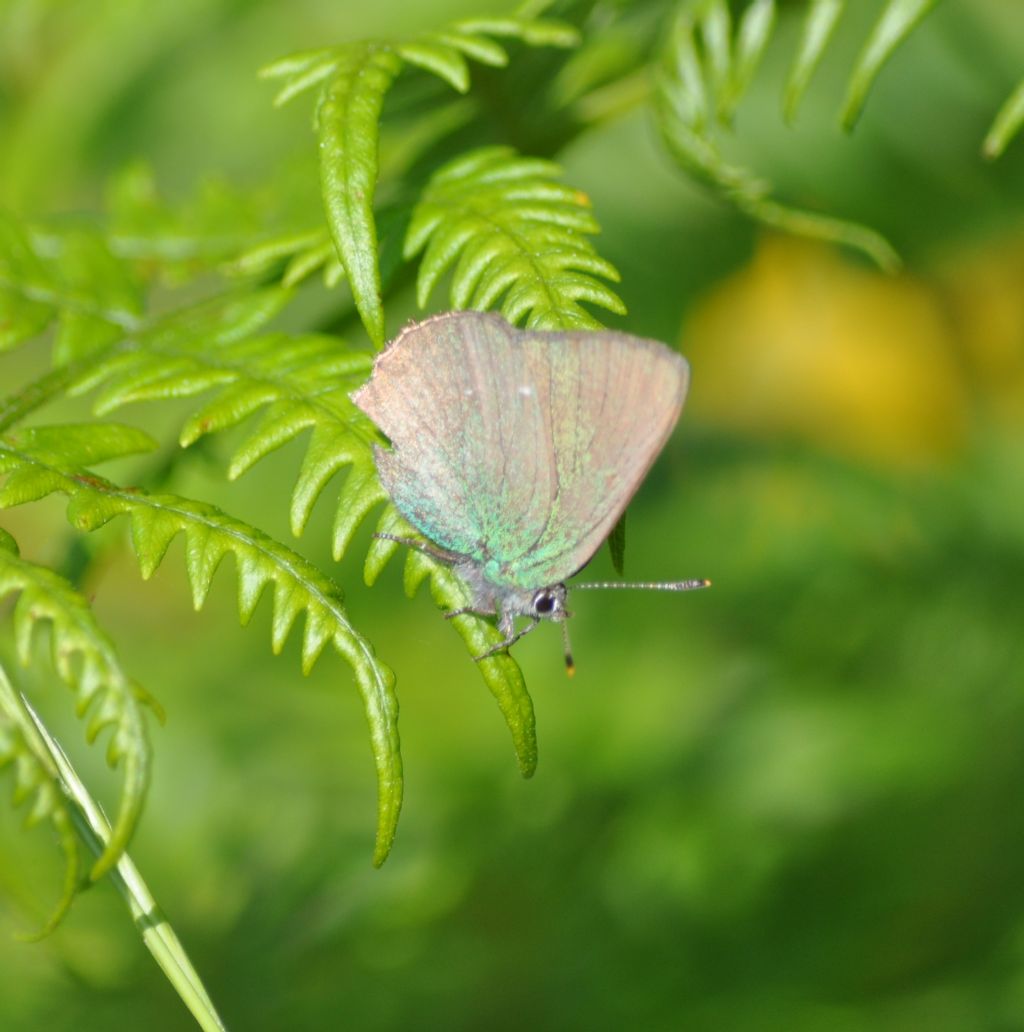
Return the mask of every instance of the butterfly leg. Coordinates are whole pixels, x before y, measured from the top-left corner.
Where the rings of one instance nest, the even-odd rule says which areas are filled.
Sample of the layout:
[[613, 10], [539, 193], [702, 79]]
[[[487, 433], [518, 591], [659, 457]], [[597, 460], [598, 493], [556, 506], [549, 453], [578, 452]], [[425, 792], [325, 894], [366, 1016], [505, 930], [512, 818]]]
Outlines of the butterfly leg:
[[476, 608], [472, 606], [465, 606], [460, 608], [444, 612], [444, 619], [452, 619], [458, 616], [465, 615], [488, 616], [493, 614]]
[[375, 532], [373, 536], [378, 539], [392, 541], [419, 552], [447, 565], [451, 565], [458, 557], [454, 554], [420, 539], [384, 532]]
[[[527, 626], [518, 632], [510, 634], [501, 642], [474, 658], [479, 661], [506, 650], [523, 637], [537, 627], [540, 622], [540, 618], [530, 615], [531, 623]], [[505, 632], [505, 626], [500, 628]]]

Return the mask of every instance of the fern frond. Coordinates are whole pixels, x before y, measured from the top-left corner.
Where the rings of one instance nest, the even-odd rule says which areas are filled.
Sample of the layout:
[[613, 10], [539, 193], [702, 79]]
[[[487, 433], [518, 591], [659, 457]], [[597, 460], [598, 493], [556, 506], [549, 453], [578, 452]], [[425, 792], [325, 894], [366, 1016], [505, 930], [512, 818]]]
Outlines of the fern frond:
[[[297, 286], [320, 269], [325, 288], [332, 289], [343, 280], [345, 271], [329, 231], [326, 227], [297, 233], [289, 232], [268, 236], [244, 251], [225, 267], [227, 272], [245, 276], [279, 275], [281, 284], [289, 288]], [[401, 241], [408, 218], [408, 207], [402, 203], [379, 207], [376, 213], [377, 232], [380, 239], [379, 263], [382, 289], [386, 287], [402, 265]]]
[[[534, 708], [520, 666], [508, 653], [495, 654], [477, 662], [484, 681], [495, 700], [510, 732], [520, 772], [525, 779], [535, 774], [538, 756]], [[438, 607], [445, 610], [465, 604], [464, 589], [451, 569], [409, 549], [404, 570], [404, 585], [407, 596], [411, 598], [425, 581], [429, 581], [430, 597]], [[473, 655], [479, 655], [500, 642], [502, 636], [493, 625], [477, 617], [467, 614], [452, 619], [455, 629]]]
[[572, 47], [578, 43], [578, 32], [571, 25], [550, 19], [512, 17], [463, 19], [440, 31], [427, 31], [405, 39], [360, 41], [293, 54], [264, 66], [259, 73], [262, 78], [283, 80], [273, 103], [277, 108], [304, 92], [322, 84], [338, 71], [340, 65], [353, 54], [368, 48], [387, 50], [397, 53], [405, 60], [439, 76], [460, 92], [465, 92], [469, 85], [468, 72], [463, 57], [494, 67], [504, 66], [509, 62], [506, 50], [491, 37], [515, 39], [531, 46]]
[[337, 255], [337, 251], [327, 229], [323, 228], [296, 233], [288, 233], [270, 237], [247, 249], [230, 264], [229, 270], [241, 275], [256, 276], [269, 274], [284, 261], [284, 268], [281, 274], [281, 284], [286, 287], [297, 286], [318, 270], [323, 269], [323, 280], [326, 287], [333, 288], [344, 278], [344, 269]]
[[[380, 439], [371, 422], [349, 401], [349, 394], [365, 380], [373, 363], [370, 354], [344, 350], [336, 339], [311, 335], [296, 338], [274, 335], [219, 340], [194, 317], [132, 347], [121, 349], [95, 365], [74, 387], [73, 394], [97, 389], [96, 411], [105, 415], [131, 402], [157, 398], [190, 396], [215, 391], [213, 397], [186, 419], [180, 434], [181, 444], [190, 445], [205, 435], [238, 426], [262, 409], [262, 416], [241, 441], [229, 463], [229, 477], [238, 477], [261, 459], [307, 430], [312, 431], [291, 501], [291, 527], [296, 536], [303, 532], [316, 502], [335, 473], [350, 468], [337, 500], [332, 545], [336, 559], [344, 555], [358, 526], [373, 510], [388, 500], [376, 474], [371, 445]], [[531, 772], [536, 760], [531, 707], [518, 666], [508, 657], [495, 657], [478, 665], [508, 722], [522, 770]], [[496, 630], [484, 621], [468, 620], [454, 622], [474, 656], [501, 640]], [[462, 604], [457, 583], [449, 573], [438, 571], [431, 586], [439, 605], [454, 609]], [[381, 556], [388, 551], [386, 542], [374, 541], [367, 562], [382, 565]], [[395, 512], [389, 504], [378, 529], [386, 529]], [[256, 299], [253, 307], [260, 311], [265, 306]]]
[[792, 123], [809, 84], [822, 59], [845, 7], [846, 0], [810, 0], [803, 24], [799, 46], [790, 71], [784, 93], [783, 110], [786, 121]]
[[118, 345], [105, 348], [101, 354], [84, 357], [73, 363], [60, 366], [0, 400], [0, 434], [17, 425], [39, 408], [66, 393], [89, 376], [89, 371], [107, 367], [108, 362], [116, 362], [122, 354], [143, 347], [157, 347], [161, 341], [178, 338], [190, 338], [200, 346], [215, 347], [256, 332], [282, 309], [292, 295], [287, 289], [274, 288], [242, 294], [230, 293], [151, 322], [148, 328], [121, 340]]
[[[707, 0], [682, 4], [663, 54], [656, 80], [655, 109], [662, 136], [669, 151], [684, 171], [706, 184], [750, 217], [786, 231], [860, 249], [884, 269], [893, 270], [901, 265], [898, 255], [881, 235], [866, 226], [813, 212], [792, 208], [773, 199], [771, 185], [751, 171], [728, 163], [722, 156], [713, 132], [729, 116], [740, 93], [749, 83], [771, 29], [775, 0], [756, 0], [745, 12], [728, 63], [722, 54], [703, 60], [696, 35], [721, 4]], [[712, 102], [715, 79], [725, 75], [728, 68], [728, 85], [716, 108]], [[717, 41], [722, 34], [720, 25], [706, 31]], [[797, 60], [810, 61], [802, 50]], [[724, 44], [715, 42], [716, 54]]]
[[377, 261], [377, 235], [372, 210], [378, 172], [378, 125], [384, 96], [401, 68], [403, 61], [396, 51], [367, 44], [349, 49], [326, 88], [316, 111], [321, 163], [321, 187], [328, 223], [360, 316], [374, 344], [382, 347], [385, 335], [381, 284]]
[[95, 227], [65, 221], [52, 225], [30, 223], [0, 211], [0, 351], [24, 344], [57, 323], [53, 349], [55, 365], [62, 366], [93, 355], [130, 335], [141, 333], [163, 320], [145, 316], [145, 288], [153, 278], [177, 285], [201, 272], [222, 268], [230, 257], [235, 260], [260, 223], [258, 201], [212, 180], [202, 183], [193, 197], [173, 207], [158, 196], [150, 169], [135, 164], [114, 178], [108, 191], [109, 218]]
[[466, 58], [490, 65], [507, 64], [507, 52], [492, 37], [512, 37], [534, 46], [572, 46], [576, 40], [575, 29], [557, 22], [509, 18], [459, 22], [443, 32], [422, 34], [407, 40], [360, 42], [294, 55], [265, 67], [260, 75], [284, 80], [275, 102], [281, 104], [313, 86], [321, 86], [316, 118], [321, 166], [321, 186], [330, 231], [361, 318], [372, 341], [381, 347], [385, 336], [376, 229], [373, 210], [378, 170], [379, 119], [385, 95], [405, 63], [436, 75], [461, 93], [470, 86]]
[[[521, 774], [528, 779], [535, 772], [538, 756], [534, 710], [520, 667], [506, 651], [476, 662], [477, 666], [509, 729]], [[468, 600], [461, 582], [451, 569], [412, 549], [407, 549], [403, 574], [405, 593], [410, 599], [428, 578], [432, 600], [441, 610], [448, 611], [464, 607]], [[465, 614], [450, 621], [472, 655], [479, 656], [503, 640], [503, 636], [493, 624], [480, 617]], [[400, 547], [394, 540], [378, 537], [371, 543], [364, 565], [364, 582], [372, 586]], [[378, 521], [377, 532], [415, 538], [418, 534], [401, 516], [390, 502]]]
[[[718, 93], [719, 102], [718, 109], [720, 119], [725, 122], [731, 121], [736, 106], [747, 90], [759, 66], [764, 51], [774, 27], [776, 10], [774, 0], [752, 0], [739, 21], [735, 39], [735, 52], [727, 64], [728, 74]], [[722, 50], [728, 52], [729, 40], [726, 34], [722, 44]], [[725, 0], [721, 0], [720, 6], [725, 7]]]
[[849, 130], [854, 126], [861, 113], [869, 91], [882, 68], [896, 50], [921, 21], [936, 5], [939, 0], [889, 0], [888, 4], [879, 17], [857, 61], [849, 83], [840, 118], [842, 126]]
[[202, 607], [220, 563], [228, 553], [234, 555], [238, 579], [238, 607], [243, 624], [248, 622], [266, 588], [272, 590], [272, 648], [279, 654], [300, 616], [305, 616], [302, 645], [302, 669], [307, 674], [329, 643], [352, 668], [368, 719], [378, 782], [378, 819], [375, 863], [383, 863], [392, 843], [401, 802], [402, 779], [393, 673], [377, 659], [371, 646], [351, 624], [343, 606], [341, 591], [312, 564], [259, 530], [229, 516], [211, 505], [178, 497], [125, 490], [92, 474], [83, 473], [76, 465], [26, 437], [17, 444], [0, 439], [0, 475], [7, 475], [0, 492], [0, 509], [60, 492], [68, 497], [68, 520], [81, 531], [93, 531], [121, 514], [130, 517], [132, 545], [145, 580], [159, 567], [173, 539], [181, 532], [185, 537], [186, 568], [196, 610]]
[[18, 595], [12, 614], [18, 658], [26, 666], [31, 662], [36, 631], [45, 622], [51, 626], [51, 657], [59, 677], [75, 691], [78, 717], [89, 715], [86, 738], [93, 743], [108, 726], [113, 730], [106, 752], [107, 762], [115, 769], [123, 764], [123, 780], [118, 811], [107, 846], [90, 873], [94, 881], [111, 869], [127, 846], [142, 807], [148, 782], [150, 751], [140, 702], [149, 700], [141, 688], [125, 673], [112, 642], [98, 625], [86, 600], [63, 577], [19, 557], [13, 543], [0, 538], [0, 600], [12, 595]]
[[120, 170], [111, 180], [106, 191], [107, 218], [105, 236], [112, 254], [129, 262], [146, 280], [156, 278], [174, 285], [181, 284], [234, 258], [266, 220], [268, 206], [261, 193], [246, 191], [213, 178], [202, 180], [190, 195], [173, 203], [160, 193], [152, 167], [142, 162], [134, 162]]
[[559, 182], [560, 168], [549, 161], [520, 157], [509, 147], [492, 147], [471, 151], [444, 166], [432, 177], [413, 213], [403, 250], [407, 259], [424, 251], [418, 275], [417, 300], [423, 308], [440, 278], [454, 266], [449, 296], [453, 307], [487, 309], [501, 303], [501, 310], [512, 323], [525, 319], [528, 327], [557, 329], [600, 325], [578, 302], [585, 301], [621, 314], [626, 310], [620, 298], [597, 277], [618, 282], [618, 270], [599, 256], [587, 237], [600, 231], [585, 195]]
[[41, 334], [55, 319], [59, 325], [54, 346], [55, 361], [62, 364], [98, 349], [139, 326], [142, 307], [141, 290], [125, 265], [112, 255], [105, 240], [97, 233], [81, 226], [56, 234], [23, 226], [13, 218], [0, 212], [0, 350], [14, 348]]
[[983, 153], [986, 158], [993, 160], [1001, 156], [1010, 142], [1024, 125], [1024, 80], [1021, 80], [999, 110], [983, 144]]
[[0, 211], [0, 351], [12, 349], [33, 338], [47, 328], [53, 317], [52, 306], [45, 301], [49, 278], [17, 223]]
[[337, 501], [332, 552], [340, 560], [360, 523], [386, 497], [376, 478], [371, 444], [380, 439], [374, 427], [347, 397], [366, 379], [373, 362], [369, 353], [346, 350], [335, 338], [313, 335], [290, 337], [280, 334], [215, 339], [210, 332], [197, 332], [196, 320], [181, 323], [135, 346], [126, 346], [92, 367], [70, 390], [76, 394], [99, 390], [94, 409], [104, 415], [132, 402], [217, 392], [185, 421], [179, 436], [186, 447], [208, 434], [238, 426], [260, 411], [263, 415], [247, 433], [229, 461], [228, 476], [238, 478], [261, 459], [309, 429], [312, 433], [291, 500], [291, 529], [298, 536], [303, 532], [317, 499], [334, 475], [348, 466], [351, 470]]
[[[133, 350], [121, 350], [93, 367], [73, 391], [99, 390], [95, 408], [104, 415], [130, 402], [153, 398], [189, 396], [214, 391], [213, 397], [186, 419], [179, 438], [186, 447], [203, 436], [238, 426], [262, 410], [262, 416], [241, 441], [229, 463], [229, 477], [238, 477], [271, 452], [308, 430], [311, 434], [291, 499], [291, 527], [296, 536], [301, 534], [319, 497], [335, 474], [349, 467], [336, 503], [332, 546], [336, 559], [344, 555], [357, 528], [373, 510], [388, 501], [376, 472], [371, 445], [381, 439], [370, 421], [349, 401], [349, 394], [365, 380], [373, 363], [370, 354], [348, 351], [331, 337], [268, 335], [214, 343], [209, 333], [194, 332], [194, 320]], [[532, 712], [518, 666], [506, 656], [479, 664], [483, 678], [507, 718], [522, 768], [530, 771], [537, 758], [532, 736]], [[455, 621], [472, 654], [477, 655], [501, 640], [495, 629], [482, 621]], [[461, 603], [456, 584], [438, 573], [434, 583], [448, 585], [439, 604], [456, 609]], [[367, 562], [381, 567], [389, 554], [386, 542], [374, 541]], [[389, 526], [395, 510], [388, 504], [378, 530]]]
[[[81, 881], [83, 862], [78, 838], [74, 830], [70, 808], [61, 790], [59, 776], [46, 749], [42, 747], [24, 711], [24, 707], [2, 664], [0, 664], [0, 771], [10, 765], [14, 773], [13, 801], [16, 806], [30, 800], [27, 824], [31, 826], [46, 820], [52, 825], [65, 860], [65, 869], [61, 896], [55, 908], [38, 935], [42, 937], [54, 929], [65, 916], [75, 897]], [[14, 546], [12, 539], [0, 530], [0, 557]]]

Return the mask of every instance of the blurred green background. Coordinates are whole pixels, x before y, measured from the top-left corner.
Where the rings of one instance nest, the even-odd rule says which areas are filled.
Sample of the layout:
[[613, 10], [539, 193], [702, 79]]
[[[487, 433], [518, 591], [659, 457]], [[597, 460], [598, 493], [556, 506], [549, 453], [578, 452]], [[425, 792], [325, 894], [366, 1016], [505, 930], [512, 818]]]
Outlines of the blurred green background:
[[[678, 176], [643, 109], [581, 136], [560, 154], [568, 182], [588, 192], [604, 230], [597, 247], [622, 270], [628, 329], [678, 343], [693, 365], [692, 394], [679, 429], [630, 510], [627, 574], [643, 578], [712, 577], [714, 590], [689, 596], [586, 594], [574, 603], [575, 680], [564, 678], [558, 632], [545, 627], [515, 648], [536, 703], [542, 761], [532, 782], [519, 780], [505, 728], [470, 659], [425, 596], [405, 602], [397, 564], [372, 591], [362, 588], [359, 558], [370, 531], [335, 572], [357, 624], [398, 672], [407, 797], [394, 854], [381, 871], [370, 869], [374, 792], [363, 714], [346, 667], [328, 660], [303, 681], [295, 643], [271, 659], [266, 602], [248, 629], [238, 629], [230, 571], [222, 571], [203, 615], [191, 612], [177, 544], [153, 582], [142, 584], [114, 526], [87, 589], [127, 662], [168, 709], [167, 726], [154, 729], [155, 782], [132, 852], [232, 1029], [939, 1030], [1024, 1030], [1024, 139], [992, 166], [978, 156], [985, 130], [1024, 66], [1024, 6], [1003, 0], [942, 4], [884, 72], [853, 137], [834, 127], [845, 76], [879, 3], [854, 4], [794, 130], [782, 127], [777, 104], [800, 4], [786, 4], [764, 69], [739, 113], [734, 155], [774, 179], [784, 197], [867, 222], [886, 234], [909, 262], [906, 273], [887, 278], [843, 252], [762, 232]], [[443, 24], [450, 16], [503, 8], [479, 3], [327, 0], [0, 0], [0, 204], [26, 215], [98, 209], [108, 177], [141, 156], [173, 196], [211, 175], [254, 189], [281, 171], [314, 175], [308, 104], [274, 112], [254, 69], [289, 50]], [[191, 1029], [191, 1020], [141, 945], [118, 896], [104, 884], [81, 897], [59, 931], [39, 944], [14, 938], [40, 924], [60, 882], [59, 860], [45, 831], [22, 832], [22, 813], [0, 806], [0, 1030]], [[219, 463], [188, 462], [174, 489], [212, 500], [287, 539], [287, 494], [302, 451], [294, 444], [230, 487]], [[29, 558], [59, 560], [71, 537], [56, 501], [1, 515]], [[67, 711], [68, 691], [38, 674], [39, 704], [95, 784], [110, 778]], [[12, 390], [46, 359], [27, 350], [0, 360], [0, 391]], [[299, 546], [328, 569], [329, 506], [323, 503]], [[396, 325], [413, 310], [407, 298], [388, 313]]]

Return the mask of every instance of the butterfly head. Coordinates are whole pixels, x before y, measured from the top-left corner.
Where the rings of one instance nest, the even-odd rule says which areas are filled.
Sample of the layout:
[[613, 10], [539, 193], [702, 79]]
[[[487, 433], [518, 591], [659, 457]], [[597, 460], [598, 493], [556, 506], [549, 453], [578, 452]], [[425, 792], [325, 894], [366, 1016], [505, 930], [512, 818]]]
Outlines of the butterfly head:
[[564, 584], [557, 584], [537, 590], [532, 596], [529, 615], [554, 622], [563, 622], [572, 615], [565, 606], [567, 590]]

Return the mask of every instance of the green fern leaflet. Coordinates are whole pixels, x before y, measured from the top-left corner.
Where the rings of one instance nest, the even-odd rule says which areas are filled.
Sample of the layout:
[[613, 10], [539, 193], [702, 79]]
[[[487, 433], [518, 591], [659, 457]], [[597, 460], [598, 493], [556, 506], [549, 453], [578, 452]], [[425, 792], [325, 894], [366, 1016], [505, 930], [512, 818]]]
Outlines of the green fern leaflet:
[[461, 94], [470, 87], [466, 58], [494, 67], [508, 64], [507, 52], [494, 38], [513, 38], [534, 46], [573, 46], [577, 41], [576, 29], [558, 22], [511, 18], [464, 20], [441, 32], [423, 34], [407, 40], [359, 42], [295, 55], [266, 66], [260, 75], [285, 81], [274, 102], [281, 105], [305, 90], [320, 86], [316, 120], [319, 142], [322, 193], [329, 226], [358, 310], [372, 342], [381, 347], [385, 336], [376, 228], [373, 208], [378, 172], [379, 121], [384, 98], [405, 63], [437, 75]]
[[405, 242], [404, 254], [409, 259], [423, 251], [417, 282], [417, 301], [424, 308], [437, 282], [451, 269], [450, 303], [454, 309], [499, 307], [511, 323], [525, 319], [528, 327], [542, 329], [594, 328], [600, 325], [578, 302], [586, 301], [622, 315], [626, 311], [621, 299], [600, 280], [619, 281], [617, 269], [598, 255], [588, 237], [600, 231], [585, 195], [559, 182], [560, 168], [552, 162], [520, 157], [509, 147], [492, 147], [466, 153], [440, 169], [431, 179], [414, 211]]

